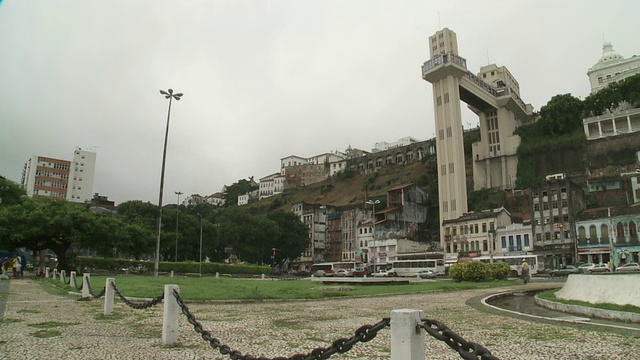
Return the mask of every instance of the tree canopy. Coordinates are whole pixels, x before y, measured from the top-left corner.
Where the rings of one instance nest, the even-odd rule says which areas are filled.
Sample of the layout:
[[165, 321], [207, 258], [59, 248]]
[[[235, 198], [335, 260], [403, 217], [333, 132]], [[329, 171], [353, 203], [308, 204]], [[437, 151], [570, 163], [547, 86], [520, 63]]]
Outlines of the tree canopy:
[[583, 105], [581, 100], [569, 94], [555, 95], [546, 105], [541, 108], [540, 113], [540, 118], [537, 124], [545, 134], [552, 136], [557, 136], [570, 133], [576, 129], [582, 126]]

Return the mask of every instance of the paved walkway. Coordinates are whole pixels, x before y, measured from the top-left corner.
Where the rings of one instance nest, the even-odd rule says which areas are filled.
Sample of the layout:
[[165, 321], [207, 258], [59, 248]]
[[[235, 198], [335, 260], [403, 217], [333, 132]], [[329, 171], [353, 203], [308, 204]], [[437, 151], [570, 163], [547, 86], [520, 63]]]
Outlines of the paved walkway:
[[[231, 304], [189, 304], [189, 308], [208, 330], [223, 343], [246, 354], [257, 356], [290, 356], [296, 353], [307, 353], [317, 347], [324, 347], [340, 337], [351, 337], [356, 329], [363, 324], [373, 324], [390, 315], [391, 310], [407, 308], [424, 310], [426, 317], [440, 320], [461, 336], [485, 346], [502, 359], [632, 359], [640, 355], [640, 338], [636, 337], [531, 321], [491, 314], [466, 305], [468, 299], [495, 292], [495, 290], [470, 290], [372, 298], [340, 299], [328, 301], [298, 301]], [[161, 340], [162, 305], [145, 310], [135, 310], [116, 300], [113, 316], [102, 316], [103, 304], [101, 300], [86, 302], [63, 296], [49, 294], [42, 286], [49, 286], [36, 280], [11, 280], [8, 295], [0, 295], [7, 302], [0, 324], [0, 358], [21, 359], [230, 359], [216, 352], [196, 334], [183, 316], [180, 320], [179, 347], [162, 347]], [[330, 359], [390, 359], [390, 330], [384, 328], [371, 342], [357, 344], [349, 353], [333, 355]], [[459, 355], [444, 344], [427, 336], [427, 359], [460, 359]], [[535, 287], [541, 284], [531, 284], [526, 287]]]

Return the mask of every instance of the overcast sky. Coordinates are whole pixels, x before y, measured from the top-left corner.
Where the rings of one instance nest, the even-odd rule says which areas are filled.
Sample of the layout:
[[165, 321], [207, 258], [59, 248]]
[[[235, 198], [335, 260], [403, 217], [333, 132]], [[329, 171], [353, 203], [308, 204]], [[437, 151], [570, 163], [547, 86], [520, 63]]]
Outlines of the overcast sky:
[[[96, 150], [97, 160], [93, 191], [119, 202], [136, 199], [157, 203], [168, 102], [158, 90], [171, 88], [185, 96], [172, 107], [165, 181], [165, 203], [176, 203], [176, 192], [207, 195], [248, 176], [259, 178], [279, 171], [280, 159], [290, 155], [308, 157], [330, 151], [343, 151], [349, 146], [369, 151], [377, 141], [393, 142], [408, 135], [423, 141], [435, 135], [431, 85], [421, 79], [421, 64], [429, 58], [428, 37], [444, 26], [457, 33], [459, 52], [474, 74], [488, 62], [507, 67], [520, 84], [522, 99], [538, 110], [554, 95], [568, 92], [583, 99], [590, 92], [586, 71], [600, 59], [604, 37], [624, 58], [640, 53], [640, 1], [458, 1], [292, 0], [288, 1], [48, 0], [0, 0], [0, 174], [19, 183], [26, 159], [38, 155], [70, 160], [76, 147]], [[465, 127], [476, 126], [477, 120], [463, 105]]]

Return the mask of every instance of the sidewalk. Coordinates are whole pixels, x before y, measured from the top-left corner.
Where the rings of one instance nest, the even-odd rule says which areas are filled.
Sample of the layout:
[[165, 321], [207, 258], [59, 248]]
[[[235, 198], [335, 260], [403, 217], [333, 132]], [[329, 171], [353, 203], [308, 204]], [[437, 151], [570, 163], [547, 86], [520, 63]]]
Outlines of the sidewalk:
[[[478, 311], [464, 304], [467, 299], [498, 291], [494, 290], [471, 290], [373, 298], [339, 299], [328, 301], [304, 301], [226, 304], [188, 304], [191, 311], [207, 330], [224, 344], [245, 354], [271, 357], [307, 353], [318, 347], [327, 347], [337, 338], [353, 336], [356, 329], [365, 324], [373, 324], [390, 315], [391, 310], [407, 308], [425, 310], [425, 317], [439, 320], [468, 341], [474, 341], [486, 347], [496, 356], [503, 359], [634, 359], [640, 351], [640, 338], [578, 329], [560, 325], [532, 322]], [[113, 316], [102, 316], [103, 300], [75, 301], [75, 297], [51, 295], [43, 287], [47, 285], [36, 280], [19, 279], [10, 281], [8, 295], [0, 294], [0, 300], [6, 300], [6, 308], [0, 323], [0, 357], [13, 359], [230, 359], [210, 347], [193, 329], [182, 315], [180, 322], [180, 346], [165, 348], [161, 343], [162, 304], [146, 310], [135, 310], [116, 300]], [[390, 359], [390, 331], [384, 328], [373, 341], [356, 344], [348, 353], [334, 355], [330, 359]], [[444, 344], [427, 336], [427, 359], [460, 359], [459, 355]]]

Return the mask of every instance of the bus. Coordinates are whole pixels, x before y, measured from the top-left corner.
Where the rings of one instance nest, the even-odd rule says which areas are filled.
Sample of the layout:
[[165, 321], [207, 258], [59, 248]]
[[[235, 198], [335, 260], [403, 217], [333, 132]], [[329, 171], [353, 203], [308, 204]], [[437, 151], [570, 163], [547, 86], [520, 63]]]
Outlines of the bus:
[[319, 263], [311, 265], [311, 274], [315, 276], [334, 276], [335, 272], [339, 269], [344, 269], [351, 270], [354, 276], [361, 276], [365, 275], [366, 271], [364, 264], [361, 262], [329, 262], [325, 263]]
[[417, 276], [418, 272], [425, 270], [430, 270], [437, 274], [445, 274], [445, 268], [444, 259], [414, 259], [412, 260], [397, 260], [392, 262], [391, 271], [400, 277], [413, 277]]
[[[522, 263], [524, 259], [528, 263], [530, 271], [530, 276], [538, 273], [539, 266], [538, 255], [493, 255], [493, 262], [505, 262], [510, 266], [511, 270], [510, 277], [517, 277], [521, 276]], [[491, 260], [491, 256], [481, 256], [471, 259], [474, 261], [480, 261], [488, 264]]]

